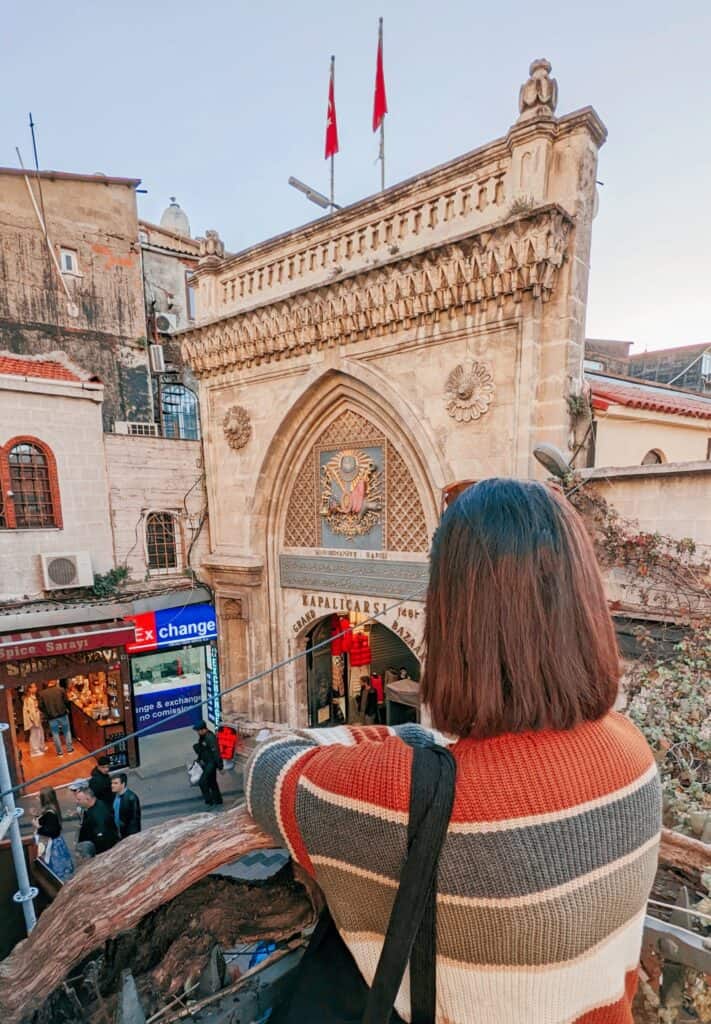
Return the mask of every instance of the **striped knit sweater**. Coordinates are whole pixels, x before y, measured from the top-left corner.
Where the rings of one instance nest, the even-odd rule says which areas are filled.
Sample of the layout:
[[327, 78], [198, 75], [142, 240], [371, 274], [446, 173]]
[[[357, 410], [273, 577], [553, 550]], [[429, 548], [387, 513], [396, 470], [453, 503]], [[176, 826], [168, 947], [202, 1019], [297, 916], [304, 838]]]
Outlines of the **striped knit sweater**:
[[[644, 738], [625, 717], [614, 713], [566, 732], [510, 734], [487, 740], [461, 740], [451, 747], [458, 768], [453, 815], [439, 863], [437, 909], [437, 1024], [630, 1024], [646, 901], [655, 874], [660, 829], [661, 802], [656, 766]], [[423, 727], [411, 725], [394, 728], [377, 726], [301, 731], [269, 741], [252, 754], [246, 773], [247, 802], [253, 817], [319, 882], [340, 932], [368, 984], [374, 976], [406, 849], [412, 746], [442, 739]], [[395, 1006], [409, 1021], [409, 978], [406, 974]]]

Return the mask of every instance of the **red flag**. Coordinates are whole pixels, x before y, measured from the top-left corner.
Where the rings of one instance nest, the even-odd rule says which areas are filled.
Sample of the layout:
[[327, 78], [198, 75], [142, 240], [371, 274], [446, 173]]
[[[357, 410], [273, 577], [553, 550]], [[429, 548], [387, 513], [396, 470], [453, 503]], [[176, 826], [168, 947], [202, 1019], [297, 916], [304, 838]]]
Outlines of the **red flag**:
[[338, 135], [336, 114], [334, 81], [335, 75], [335, 58], [332, 57], [329, 84], [326, 131], [325, 140], [325, 158], [327, 159], [335, 154], [339, 151]]
[[374, 133], [379, 128], [388, 110], [387, 105], [383, 65], [383, 33], [382, 24], [383, 20], [381, 17], [379, 25], [379, 31], [376, 70], [373, 115], [373, 119], [372, 123]]

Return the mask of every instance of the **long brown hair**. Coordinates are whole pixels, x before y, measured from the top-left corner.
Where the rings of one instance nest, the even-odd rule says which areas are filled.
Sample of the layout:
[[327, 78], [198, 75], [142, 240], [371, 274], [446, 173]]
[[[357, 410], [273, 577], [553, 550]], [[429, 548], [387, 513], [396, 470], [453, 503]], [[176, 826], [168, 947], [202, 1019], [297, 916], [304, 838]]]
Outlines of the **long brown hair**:
[[45, 787], [40, 790], [40, 804], [43, 811], [50, 809], [55, 812], [60, 822], [62, 821], [62, 817], [61, 810], [55, 790], [51, 787]]
[[616, 639], [592, 545], [581, 519], [566, 499], [542, 484], [492, 478], [478, 483], [461, 493], [444, 514], [433, 542], [425, 624], [426, 663], [421, 692], [435, 727], [451, 735], [482, 737], [540, 729], [566, 729], [604, 715], [615, 702], [620, 671]]

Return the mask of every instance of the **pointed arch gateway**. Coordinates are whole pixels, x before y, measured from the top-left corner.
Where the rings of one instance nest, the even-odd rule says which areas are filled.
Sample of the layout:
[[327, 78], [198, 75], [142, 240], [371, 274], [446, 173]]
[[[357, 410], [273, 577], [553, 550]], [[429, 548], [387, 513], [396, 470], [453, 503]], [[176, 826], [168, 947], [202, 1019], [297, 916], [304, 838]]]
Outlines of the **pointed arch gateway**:
[[[429, 533], [423, 504], [415, 482], [397, 443], [387, 436], [382, 427], [349, 403], [322, 429], [306, 453], [291, 490], [284, 523], [283, 542], [286, 548], [308, 548], [337, 547], [398, 552], [427, 553]], [[342, 480], [336, 468], [332, 481], [330, 466], [338, 461], [354, 465], [355, 483]], [[369, 503], [373, 506], [372, 511], [358, 509], [348, 516], [342, 506]], [[325, 514], [329, 504], [335, 508], [335, 513]]]
[[[358, 366], [352, 374], [332, 370], [311, 381], [275, 433], [274, 442], [260, 472], [260, 487], [255, 498], [255, 513], [267, 521], [267, 534], [277, 550], [310, 549], [379, 550], [384, 552], [426, 554], [437, 519], [439, 490], [447, 470], [413, 410], [403, 409], [401, 398], [396, 413], [388, 402], [387, 386]], [[365, 533], [355, 537], [329, 530], [323, 511], [329, 496], [324, 493], [328, 462], [338, 453], [353, 454], [359, 461], [362, 497], [380, 506]], [[331, 501], [343, 496], [337, 480], [330, 495]], [[364, 455], [371, 459], [370, 473], [364, 464]], [[264, 500], [270, 488], [273, 500]], [[273, 501], [275, 492], [282, 500]]]

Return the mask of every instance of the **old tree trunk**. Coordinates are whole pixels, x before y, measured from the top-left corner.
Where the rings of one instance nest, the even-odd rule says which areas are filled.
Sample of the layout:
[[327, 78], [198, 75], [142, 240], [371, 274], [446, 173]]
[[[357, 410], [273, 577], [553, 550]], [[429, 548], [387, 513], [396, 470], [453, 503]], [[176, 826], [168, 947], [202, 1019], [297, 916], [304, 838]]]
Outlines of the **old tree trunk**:
[[[179, 819], [155, 827], [130, 838], [88, 864], [62, 890], [53, 904], [41, 917], [35, 930], [0, 966], [0, 1020], [5, 1024], [17, 1024], [28, 1019], [92, 952], [99, 950], [107, 941], [133, 929], [151, 912], [175, 899], [214, 870], [254, 850], [274, 848], [274, 841], [257, 827], [242, 806], [218, 816], [206, 814]], [[660, 853], [660, 864], [695, 873], [702, 872], [711, 860], [709, 845], [665, 830]], [[287, 937], [313, 921], [322, 897], [314, 884], [300, 874], [298, 879], [305, 887], [304, 898], [290, 906], [287, 899], [280, 930], [270, 921], [273, 937]], [[170, 967], [177, 978], [189, 968], [173, 962]]]
[[[42, 914], [34, 931], [0, 966], [0, 1022], [14, 1024], [27, 1019], [91, 952], [101, 948], [106, 941], [132, 929], [150, 912], [174, 899], [212, 871], [252, 851], [274, 847], [274, 840], [259, 830], [242, 806], [217, 816], [203, 814], [164, 823], [131, 837], [89, 863], [62, 889], [54, 903]], [[305, 880], [309, 896], [294, 907], [293, 920], [284, 922], [284, 936], [313, 921], [318, 895]]]

